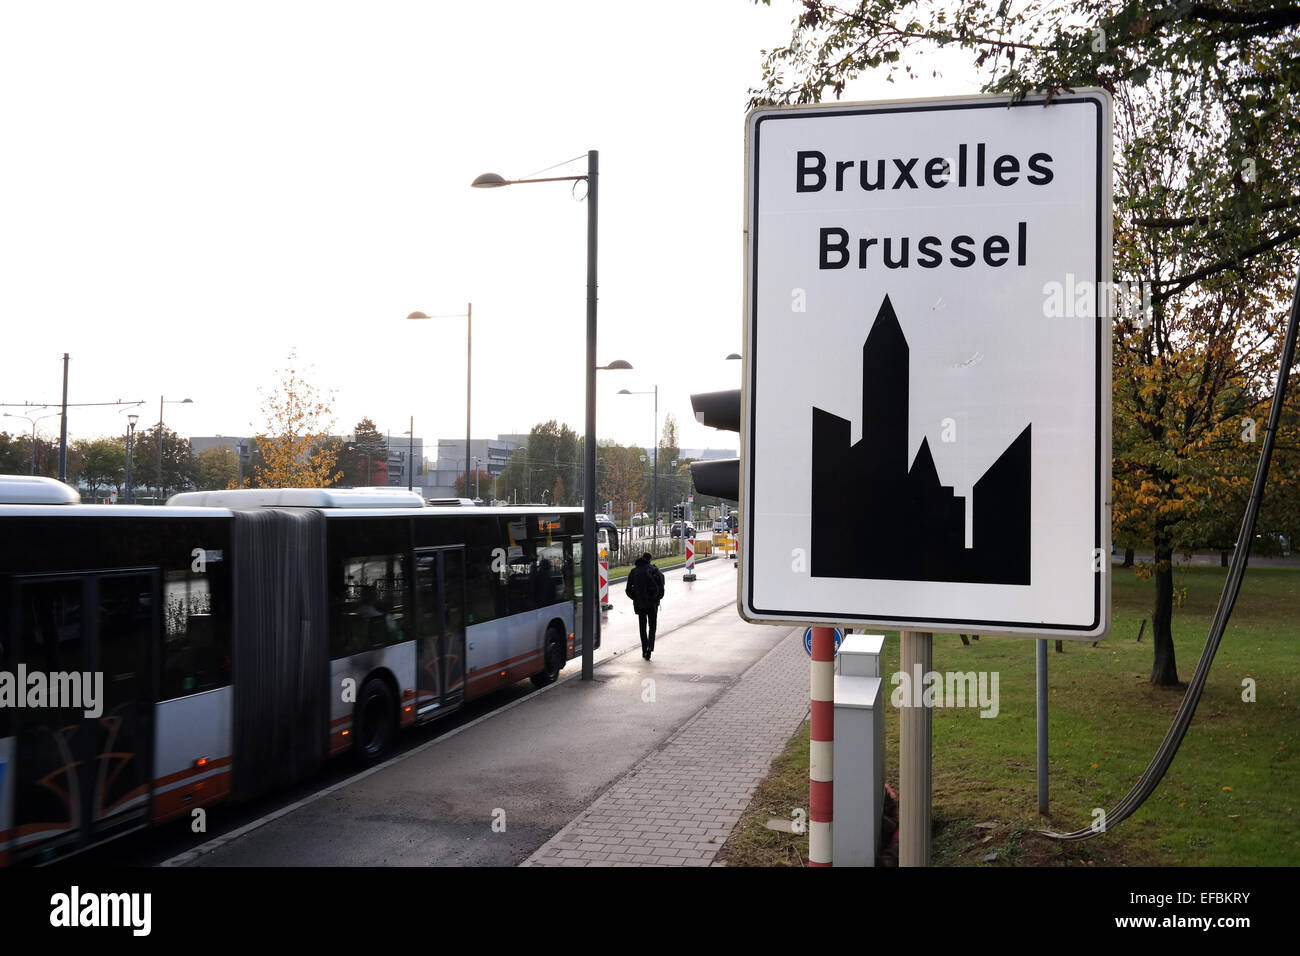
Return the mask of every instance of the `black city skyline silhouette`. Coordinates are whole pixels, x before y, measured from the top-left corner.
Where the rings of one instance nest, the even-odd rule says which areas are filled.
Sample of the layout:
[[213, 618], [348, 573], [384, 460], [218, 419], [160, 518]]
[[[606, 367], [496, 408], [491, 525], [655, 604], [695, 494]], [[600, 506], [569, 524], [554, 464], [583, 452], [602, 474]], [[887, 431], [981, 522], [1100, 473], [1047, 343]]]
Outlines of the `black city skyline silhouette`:
[[965, 547], [966, 499], [942, 484], [926, 437], [908, 468], [910, 350], [890, 300], [886, 295], [863, 346], [862, 439], [851, 444], [850, 421], [813, 406], [812, 415], [811, 575], [819, 577], [1030, 585], [1031, 422], [972, 487], [972, 548]]

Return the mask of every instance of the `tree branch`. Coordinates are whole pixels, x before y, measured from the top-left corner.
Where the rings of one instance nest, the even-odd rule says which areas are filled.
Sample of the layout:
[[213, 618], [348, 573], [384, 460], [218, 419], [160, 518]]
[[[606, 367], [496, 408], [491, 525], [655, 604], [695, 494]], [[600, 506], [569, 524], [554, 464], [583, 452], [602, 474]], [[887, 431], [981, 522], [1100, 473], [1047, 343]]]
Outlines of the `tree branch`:
[[1226, 270], [1239, 266], [1247, 260], [1272, 249], [1300, 236], [1300, 227], [1295, 227], [1281, 232], [1272, 238], [1242, 251], [1236, 255], [1225, 258], [1176, 280], [1156, 281], [1156, 285], [1167, 285], [1171, 287], [1155, 293], [1152, 297], [1153, 303], [1166, 300], [1196, 282]]
[[[1141, 227], [1153, 229], [1173, 228], [1191, 225], [1208, 225], [1212, 222], [1234, 218], [1226, 214], [1219, 215], [1205, 214], [1206, 215], [1169, 218], [1154, 218], [1134, 220], [1134, 224]], [[1258, 212], [1263, 213], [1300, 206], [1300, 197], [1293, 197], [1288, 199], [1274, 201], [1263, 204]]]

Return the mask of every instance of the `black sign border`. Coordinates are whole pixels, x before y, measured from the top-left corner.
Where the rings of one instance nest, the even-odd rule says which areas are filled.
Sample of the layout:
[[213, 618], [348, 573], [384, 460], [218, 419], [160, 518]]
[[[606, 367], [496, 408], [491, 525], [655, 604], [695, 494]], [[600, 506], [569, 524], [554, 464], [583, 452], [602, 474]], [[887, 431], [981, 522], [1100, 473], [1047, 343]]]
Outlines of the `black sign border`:
[[[748, 152], [752, 171], [746, 197], [750, 209], [746, 249], [748, 285], [748, 336], [746, 344], [746, 455], [748, 500], [741, 505], [746, 532], [752, 532], [755, 460], [758, 295], [758, 237], [761, 127], [764, 123], [786, 119], [803, 119], [834, 116], [859, 116], [905, 112], [918, 113], [981, 109], [1044, 108], [1043, 97], [1012, 103], [1006, 98], [996, 97], [985, 102], [955, 101], [949, 103], [922, 101], [834, 108], [802, 108], [775, 110], [753, 117]], [[1110, 629], [1096, 633], [1103, 621], [1102, 594], [1109, 566], [1094, 574], [1094, 617], [1088, 625], [1075, 625], [950, 618], [832, 613], [759, 608], [754, 602], [753, 533], [746, 533], [744, 544], [748, 573], [744, 575], [741, 615], [748, 608], [754, 615], [771, 615], [771, 623], [794, 621], [825, 623], [839, 622], [943, 624], [971, 630], [996, 630], [1006, 628], [1063, 635], [1077, 634], [1100, 641]], [[1102, 336], [1110, 317], [1101, 313], [1097, 318], [1095, 335], [1094, 554], [1103, 547], [1106, 508], [1101, 485], [1101, 449], [1105, 410], [1102, 389], [1102, 365], [1108, 339]], [[1107, 158], [1101, 151], [1108, 138], [1102, 124], [1106, 113], [1100, 96], [1085, 93], [1054, 98], [1050, 105], [1087, 104], [1095, 108], [1096, 138], [1096, 184], [1097, 224], [1095, 246], [1096, 289], [1101, 286], [1105, 265], [1102, 237], [1106, 235], [1103, 174]]]

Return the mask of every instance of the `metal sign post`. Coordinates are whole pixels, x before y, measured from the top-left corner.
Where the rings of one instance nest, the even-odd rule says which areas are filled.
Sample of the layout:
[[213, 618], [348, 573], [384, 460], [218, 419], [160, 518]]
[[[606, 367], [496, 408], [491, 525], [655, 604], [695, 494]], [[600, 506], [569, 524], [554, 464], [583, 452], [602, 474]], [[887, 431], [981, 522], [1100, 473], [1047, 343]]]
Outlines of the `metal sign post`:
[[1036, 642], [1036, 696], [1037, 730], [1036, 748], [1037, 752], [1037, 796], [1039, 813], [1045, 816], [1048, 812], [1048, 644], [1047, 639], [1041, 639]]
[[[927, 866], [930, 858], [931, 824], [932, 709], [915, 700], [914, 694], [905, 694], [899, 712], [900, 741], [899, 746], [899, 866]], [[904, 631], [900, 633], [900, 668], [904, 674], [929, 674], [932, 668], [932, 633]], [[917, 686], [912, 689], [918, 696], [921, 689]]]
[[810, 703], [810, 747], [809, 866], [832, 866], [834, 720], [834, 654], [837, 646], [834, 629], [822, 627], [811, 628]]

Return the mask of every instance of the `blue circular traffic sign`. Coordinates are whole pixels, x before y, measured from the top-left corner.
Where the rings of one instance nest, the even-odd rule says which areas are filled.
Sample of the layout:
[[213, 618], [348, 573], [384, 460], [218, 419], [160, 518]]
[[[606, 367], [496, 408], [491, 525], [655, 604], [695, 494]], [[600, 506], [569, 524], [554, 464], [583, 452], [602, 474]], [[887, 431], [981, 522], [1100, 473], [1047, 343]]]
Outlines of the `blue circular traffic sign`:
[[[804, 644], [807, 655], [811, 657], [812, 653], [812, 627], [808, 627], [805, 632], [804, 639]], [[840, 629], [834, 628], [834, 656], [837, 656], [843, 637], [843, 633]]]

